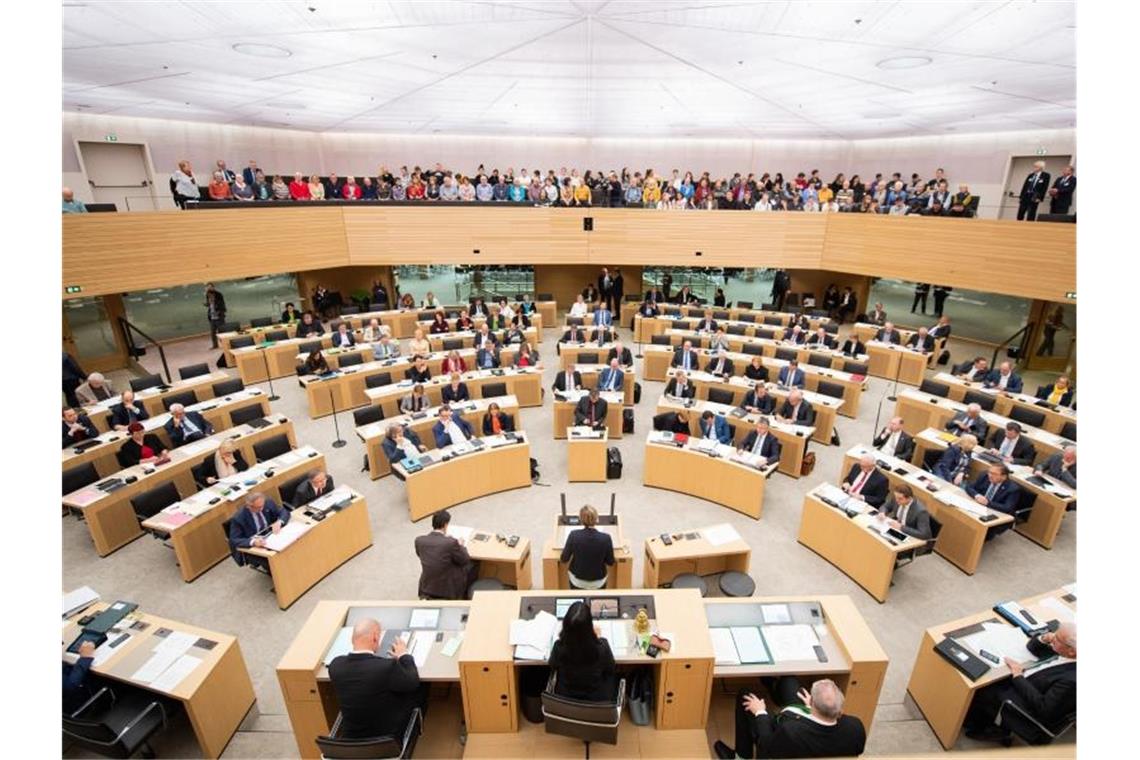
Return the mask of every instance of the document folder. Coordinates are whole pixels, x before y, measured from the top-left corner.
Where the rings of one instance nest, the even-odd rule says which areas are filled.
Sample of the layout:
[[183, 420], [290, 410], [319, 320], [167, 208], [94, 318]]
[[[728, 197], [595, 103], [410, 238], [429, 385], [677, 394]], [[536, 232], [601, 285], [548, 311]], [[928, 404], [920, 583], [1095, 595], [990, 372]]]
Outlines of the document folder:
[[971, 680], [975, 681], [989, 671], [990, 666], [950, 638], [946, 638], [935, 646], [935, 650], [951, 664]]

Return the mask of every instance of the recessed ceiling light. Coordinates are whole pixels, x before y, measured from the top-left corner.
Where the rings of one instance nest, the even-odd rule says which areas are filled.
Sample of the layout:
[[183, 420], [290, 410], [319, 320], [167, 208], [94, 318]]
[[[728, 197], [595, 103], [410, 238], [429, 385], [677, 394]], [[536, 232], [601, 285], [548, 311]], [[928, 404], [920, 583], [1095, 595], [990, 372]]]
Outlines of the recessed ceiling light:
[[878, 68], [891, 70], [916, 68], [928, 65], [932, 62], [932, 58], [925, 56], [898, 56], [881, 60], [876, 65]]
[[247, 55], [259, 57], [276, 58], [286, 58], [292, 55], [291, 51], [283, 47], [275, 45], [259, 43], [237, 43], [232, 45], [232, 49], [236, 52]]

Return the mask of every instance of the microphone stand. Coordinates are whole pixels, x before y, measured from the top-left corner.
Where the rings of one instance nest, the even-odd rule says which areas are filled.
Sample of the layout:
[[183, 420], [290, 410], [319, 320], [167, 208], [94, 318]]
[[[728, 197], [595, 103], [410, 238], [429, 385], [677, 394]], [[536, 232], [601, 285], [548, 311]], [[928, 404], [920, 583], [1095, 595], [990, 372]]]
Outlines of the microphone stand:
[[330, 403], [332, 407], [332, 414], [334, 422], [334, 427], [336, 438], [332, 444], [332, 448], [340, 448], [346, 446], [346, 441], [340, 437], [335, 399], [332, 387], [329, 387], [329, 393]]
[[266, 352], [268, 348], [263, 348], [262, 351], [263, 360], [269, 387], [269, 392], [268, 401], [277, 401], [281, 399], [275, 394], [273, 386], [271, 373], [267, 355]]
[[901, 374], [902, 358], [901, 349], [899, 349], [899, 359], [894, 380], [892, 391], [892, 393], [887, 399], [893, 402], [897, 401], [897, 391], [899, 380]]

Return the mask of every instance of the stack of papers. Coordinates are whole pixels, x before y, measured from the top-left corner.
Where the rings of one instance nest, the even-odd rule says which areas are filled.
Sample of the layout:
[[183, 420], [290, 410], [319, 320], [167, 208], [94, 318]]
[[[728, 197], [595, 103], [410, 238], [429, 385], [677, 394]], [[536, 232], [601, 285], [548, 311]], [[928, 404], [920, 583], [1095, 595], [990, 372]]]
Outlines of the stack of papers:
[[826, 483], [817, 487], [814, 493], [819, 497], [824, 497], [842, 506], [850, 497], [839, 487], [833, 484]]
[[346, 499], [351, 499], [354, 495], [352, 489], [346, 485], [340, 485], [330, 492], [319, 497], [308, 504], [307, 506], [309, 510], [326, 512], [334, 505]]
[[792, 620], [790, 609], [787, 604], [761, 604], [761, 612], [764, 622], [769, 625], [778, 624], [790, 624]]
[[215, 442], [208, 438], [204, 438], [185, 445], [177, 449], [182, 459], [187, 459], [204, 452], [215, 447]]
[[440, 615], [440, 608], [416, 608], [411, 611], [409, 623], [409, 628], [414, 629], [429, 629], [434, 631], [438, 626]]
[[1007, 657], [1019, 662], [1023, 662], [1034, 659], [1026, 647], [1027, 637], [1019, 628], [1002, 623], [986, 622], [982, 624], [983, 631], [958, 638], [959, 643], [967, 647], [977, 654], [984, 650], [995, 656], [1001, 661]]
[[772, 658], [759, 627], [753, 626], [737, 626], [730, 629], [733, 641], [741, 664], [772, 664]]
[[510, 623], [509, 636], [509, 643], [515, 647], [514, 655], [516, 659], [543, 661], [547, 659], [559, 627], [559, 621], [555, 616], [545, 611], [540, 611], [532, 620], [515, 620]]
[[819, 644], [819, 639], [815, 631], [810, 625], [802, 624], [783, 625], [764, 625], [761, 630], [773, 658], [775, 662], [817, 660], [814, 647]]
[[417, 668], [422, 668], [426, 665], [427, 658], [430, 653], [432, 644], [436, 635], [434, 631], [417, 631], [412, 635], [409, 647], [409, 652], [413, 657]]
[[462, 542], [467, 543], [471, 541], [475, 531], [472, 527], [460, 526], [453, 524], [448, 524], [446, 534]]
[[1050, 597], [1040, 601], [1040, 607], [1047, 609], [1054, 615], [1059, 622], [1064, 623], [1075, 621], [1076, 616], [1073, 610], [1060, 600], [1054, 597]]
[[736, 541], [740, 540], [740, 535], [730, 524], [721, 524], [705, 529], [703, 532], [705, 540], [712, 546], [719, 546]]
[[709, 630], [714, 648], [715, 665], [739, 665], [740, 661], [736, 646], [730, 628], [710, 628]]
[[287, 547], [311, 529], [312, 525], [308, 523], [303, 523], [296, 521], [284, 525], [277, 533], [269, 535], [265, 540], [265, 548], [275, 551], [281, 551]]
[[62, 617], [66, 618], [79, 611], [89, 606], [100, 598], [99, 594], [86, 585], [63, 596], [63, 610]]
[[172, 691], [201, 663], [201, 659], [185, 653], [197, 642], [198, 638], [192, 634], [174, 631], [167, 635], [153, 650], [154, 654], [132, 675], [131, 679], [150, 684], [152, 688], [163, 691]]
[[627, 653], [631, 648], [633, 640], [630, 634], [631, 621], [617, 619], [613, 620], [604, 620], [594, 621], [600, 632], [600, 637], [606, 639], [615, 653], [620, 654]]

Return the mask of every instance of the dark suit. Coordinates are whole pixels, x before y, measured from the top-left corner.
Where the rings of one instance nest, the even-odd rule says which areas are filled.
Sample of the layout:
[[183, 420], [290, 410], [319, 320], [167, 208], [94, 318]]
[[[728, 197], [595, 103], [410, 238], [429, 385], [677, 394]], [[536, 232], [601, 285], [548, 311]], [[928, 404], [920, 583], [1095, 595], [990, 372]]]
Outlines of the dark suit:
[[928, 334], [925, 339], [921, 339], [917, 331], [907, 342], [907, 346], [918, 349], [925, 352], [929, 352], [934, 350], [934, 338]]
[[941, 341], [944, 346], [946, 341], [952, 334], [952, 326], [948, 324], [945, 325], [937, 324], [929, 329], [928, 334], [929, 336], [937, 341]]
[[775, 411], [776, 399], [774, 396], [767, 394], [761, 399], [757, 399], [757, 393], [755, 387], [746, 393], [742, 402], [742, 406], [747, 409], [756, 409], [759, 413], [766, 414], [770, 414]]
[[[1019, 435], [1011, 453], [1012, 464], [1021, 465], [1031, 465], [1036, 457], [1036, 449], [1030, 440], [1024, 435]], [[989, 448], [1000, 450], [1006, 440], [1004, 428], [999, 428], [994, 430], [988, 442]]]
[[[986, 434], [988, 430], [988, 425], [984, 419], [980, 414], [976, 419], [972, 420], [968, 418], [967, 412], [959, 412], [946, 424], [946, 430], [957, 435], [968, 433], [972, 434], [981, 442], [986, 441]], [[957, 423], [963, 423], [966, 427], [960, 427]]]
[[[964, 376], [974, 369], [974, 363], [971, 359], [953, 367], [952, 372], [955, 376]], [[976, 371], [970, 382], [982, 382], [988, 375], [989, 370], [980, 370]]]
[[[590, 407], [592, 402], [589, 396], [583, 396], [578, 402], [576, 406], [574, 415], [575, 421], [575, 425], [589, 425]], [[603, 429], [606, 425], [606, 421], [608, 405], [605, 399], [599, 397], [595, 403], [594, 412], [594, 420], [593, 427], [596, 429]]]
[[877, 312], [873, 311], [867, 314], [867, 318], [869, 323], [877, 325], [883, 325], [886, 321], [886, 311]]
[[133, 439], [128, 438], [118, 452], [117, 459], [124, 468], [139, 464], [142, 458], [142, 446], [148, 446], [156, 456], [166, 448], [154, 434], [145, 433], [142, 445], [136, 444]]
[[745, 367], [744, 374], [748, 379], [755, 381], [761, 381], [766, 382], [769, 377], [769, 372], [767, 368], [762, 365], [758, 367], [754, 367], [751, 363]]
[[613, 358], [618, 358], [619, 364], [624, 367], [633, 366], [633, 357], [630, 349], [623, 347], [622, 350], [621, 355], [619, 356], [616, 348], [611, 348], [606, 357], [606, 361], [607, 365]]
[[497, 347], [492, 349], [481, 348], [477, 351], [475, 361], [475, 368], [480, 369], [497, 368], [501, 366], [499, 351]]
[[[929, 514], [918, 499], [913, 498], [907, 508], [907, 513], [905, 517], [905, 522], [901, 522], [900, 531], [909, 536], [929, 541], [932, 537], [932, 531]], [[888, 518], [896, 519], [900, 508], [892, 495], [883, 506], [881, 510]]]
[[745, 710], [742, 704], [744, 689], [736, 699], [735, 718], [736, 751], [740, 757], [785, 758], [805, 758], [838, 756], [853, 757], [861, 754], [865, 748], [866, 732], [859, 719], [851, 715], [841, 715], [835, 725], [826, 726], [806, 717], [797, 717], [795, 713], [777, 713], [771, 704], [768, 711], [755, 716]]
[[[1000, 680], [976, 692], [967, 717], [967, 726], [981, 729], [992, 726], [999, 709], [1009, 699], [1047, 727], [1054, 727], [1063, 719], [1076, 711], [1077, 665], [1073, 660], [1047, 667], [1029, 675]], [[1008, 708], [1002, 712], [1003, 727], [1016, 730], [1019, 735], [1034, 742], [1045, 743], [1049, 740], [1034, 726]], [[1040, 659], [1054, 655], [1052, 648], [1035, 637], [1026, 641], [1026, 648], [1033, 657]]]
[[1052, 189], [1056, 190], [1056, 195], [1051, 198], [1050, 203], [1050, 214], [1068, 214], [1072, 203], [1072, 197], [1077, 185], [1077, 179], [1075, 175], [1060, 175], [1053, 183]]
[[[690, 370], [695, 370], [699, 368], [699, 355], [695, 350], [691, 350], [686, 353], [682, 347], [678, 347], [674, 352], [671, 364], [672, 367], [683, 367]], [[688, 367], [685, 366], [685, 359], [686, 355], [688, 359]]]
[[824, 348], [831, 349], [835, 347], [835, 341], [831, 336], [825, 335], [821, 340], [818, 334], [814, 334], [807, 341], [808, 345], [816, 345]]
[[466, 599], [468, 586], [475, 580], [475, 566], [465, 548], [455, 538], [433, 530], [427, 534], [416, 537], [414, 543], [416, 555], [420, 558], [422, 568], [418, 589], [419, 597], [459, 600]]
[[889, 342], [895, 344], [900, 344], [900, 333], [896, 330], [892, 330], [889, 336], [887, 334], [885, 329], [881, 329], [876, 332], [875, 340], [885, 342]]
[[[433, 425], [432, 432], [438, 448], [442, 448], [453, 443], [450, 434], [441, 419]], [[453, 414], [452, 421], [469, 440], [475, 434], [472, 427], [461, 415]]]
[[333, 334], [332, 339], [332, 348], [352, 347], [356, 345], [355, 335], [351, 331], [347, 331], [342, 335], [339, 331]]
[[[898, 440], [896, 444], [894, 456], [905, 461], [909, 461], [913, 455], [915, 446], [913, 437], [904, 431], [900, 430]], [[872, 445], [876, 450], [882, 450], [892, 434], [885, 428], [881, 433], [874, 438]]]
[[443, 403], [452, 403], [468, 401], [470, 398], [470, 393], [465, 383], [461, 382], [455, 388], [451, 383], [443, 388], [441, 394]]
[[[1036, 394], [1036, 397], [1043, 400], [1047, 400], [1053, 393], [1055, 389], [1055, 384], [1048, 385], [1039, 387]], [[1060, 406], [1070, 406], [1072, 402], [1073, 392], [1071, 388], [1063, 392], [1060, 402]]]
[[1050, 174], [1044, 171], [1030, 173], [1026, 178], [1021, 189], [1017, 220], [1027, 219], [1033, 222], [1036, 218], [1038, 205], [1045, 197], [1050, 184]]
[[[246, 556], [237, 550], [241, 548], [250, 548], [252, 540], [259, 534], [258, 524], [249, 508], [243, 506], [230, 521], [229, 541], [233, 558], [240, 566], [263, 558]], [[283, 526], [290, 520], [290, 512], [276, 504], [273, 500], [266, 498], [261, 514], [267, 528], [279, 520]]]
[[[889, 487], [889, 480], [877, 467], [872, 469], [866, 481], [860, 490], [860, 494], [866, 503], [877, 508], [881, 507], [887, 498]], [[852, 466], [843, 482], [852, 486], [862, 475], [861, 466], [857, 463]]]
[[[778, 439], [770, 431], [765, 437], [758, 453], [765, 458], [768, 464], [779, 461], [781, 455], [782, 445]], [[740, 447], [743, 451], [751, 453], [757, 441], [757, 433], [754, 428], [745, 436]]]
[[295, 490], [292, 502], [294, 508], [307, 504], [315, 499], [332, 491], [335, 487], [334, 479], [331, 474], [326, 474], [326, 482], [323, 490], [318, 493], [315, 489], [311, 480], [305, 480]]
[[570, 531], [560, 556], [560, 562], [565, 563], [569, 562], [569, 572], [582, 581], [597, 581], [607, 576], [607, 566], [614, 565], [613, 541], [610, 535], [592, 528], [583, 528]]
[[777, 381], [779, 385], [801, 388], [804, 388], [806, 381], [806, 375], [802, 369], [796, 368], [794, 375], [791, 371], [790, 365], [786, 365], [779, 370]]
[[790, 326], [784, 330], [782, 339], [786, 341], [790, 341], [797, 345], [805, 344], [807, 336], [805, 334], [802, 330], [798, 333], [794, 332], [794, 327]]
[[[1015, 372], [1011, 371], [1007, 380], [1005, 390], [1011, 393], [1021, 393], [1023, 384], [1021, 377]], [[991, 370], [985, 379], [984, 384], [986, 387], [997, 388], [1001, 380], [1001, 374], [1000, 370], [995, 368]]]
[[[1013, 513], [1017, 507], [1021, 489], [1008, 478], [998, 486], [993, 495], [989, 500], [988, 506], [992, 509], [1009, 514]], [[972, 483], [966, 483], [963, 489], [972, 497], [980, 494], [985, 496], [991, 485], [988, 473], [983, 473]]]
[[580, 343], [586, 341], [587, 335], [585, 328], [581, 327], [571, 327], [562, 334], [561, 342], [568, 343]]
[[328, 667], [330, 680], [336, 695], [342, 717], [340, 735], [346, 739], [360, 739], [383, 736], [401, 737], [414, 709], [423, 704], [421, 684], [413, 656], [409, 652], [397, 660], [365, 653], [351, 653], [335, 658]]
[[[403, 449], [396, 445], [392, 439], [385, 437], [382, 443], [382, 448], [390, 463], [394, 464], [404, 459], [406, 455]], [[407, 428], [404, 432], [404, 437], [418, 448], [421, 444], [421, 440], [415, 432]]]
[[866, 354], [866, 345], [856, 338], [852, 337], [847, 339], [842, 345], [841, 352], [849, 356], [853, 356]]
[[129, 407], [122, 403], [115, 405], [111, 410], [111, 417], [110, 422], [112, 426], [128, 426], [133, 422], [149, 419], [149, 414], [146, 410], [143, 404], [136, 400], [133, 404]]
[[[214, 427], [206, 421], [198, 411], [186, 411], [181, 425], [175, 426], [173, 417], [166, 422], [164, 427], [174, 447], [178, 447], [203, 438], [214, 433]], [[193, 433], [187, 433], [187, 421], [197, 428], [199, 432]]]
[[[567, 390], [566, 383], [566, 370], [561, 370], [557, 373], [553, 388], [554, 390], [564, 392]], [[571, 378], [574, 389], [582, 389], [582, 383], [581, 374], [576, 370], [571, 372]]]
[[711, 374], [730, 377], [734, 374], [734, 366], [732, 360], [721, 354], [715, 358], [706, 366], [705, 370]]
[[716, 332], [718, 328], [718, 323], [712, 319], [702, 319], [698, 325], [696, 330], [701, 331]]
[[90, 420], [86, 414], [79, 414], [77, 418], [77, 424], [81, 425], [84, 432], [82, 436], [73, 435], [70, 431], [70, 425], [65, 421], [61, 420], [62, 426], [62, 448], [67, 448], [83, 441], [95, 438], [99, 435], [98, 431]]
[[1061, 481], [1071, 488], [1076, 488], [1076, 462], [1069, 468], [1065, 467], [1062, 453], [1058, 452], [1047, 459], [1040, 465], [1040, 470], [1047, 475]]
[[[515, 430], [515, 425], [513, 416], [504, 412], [500, 411], [499, 419], [502, 432], [510, 432]], [[483, 416], [482, 425], [483, 435], [490, 435], [494, 434], [491, 415], [489, 413]]]
[[74, 664], [62, 663], [62, 705], [65, 712], [70, 713], [82, 706], [92, 695], [90, 689], [86, 683], [89, 671], [93, 664], [93, 657], [80, 657]]
[[699, 419], [698, 426], [700, 437], [707, 438], [711, 431], [713, 436], [719, 443], [726, 444], [731, 444], [733, 437], [733, 431], [726, 418], [721, 415], [714, 415], [711, 420]]
[[677, 379], [674, 377], [669, 380], [665, 388], [665, 394], [685, 398], [695, 398], [695, 387], [691, 382], [687, 382], [678, 389]]
[[933, 472], [939, 478], [951, 482], [959, 471], [968, 476], [970, 458], [956, 443], [948, 447], [934, 467]]
[[[802, 400], [799, 406], [798, 412], [795, 416], [793, 421], [797, 424], [811, 424], [813, 413], [812, 405], [806, 400]], [[781, 406], [779, 412], [779, 416], [789, 419], [793, 419], [793, 409], [789, 401], [785, 400]]]
[[296, 331], [296, 337], [306, 337], [310, 335], [324, 335], [324, 330], [319, 320], [313, 319], [312, 324], [306, 324], [303, 320], [297, 324]]
[[600, 345], [605, 343], [614, 341], [616, 337], [615, 331], [608, 327], [594, 327], [589, 334], [589, 342], [596, 342]]

